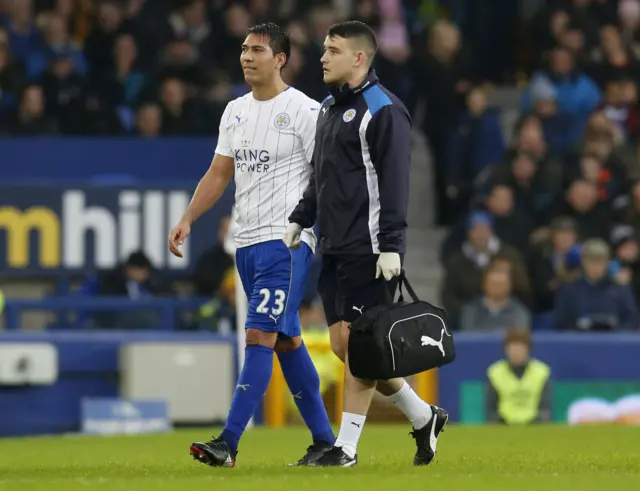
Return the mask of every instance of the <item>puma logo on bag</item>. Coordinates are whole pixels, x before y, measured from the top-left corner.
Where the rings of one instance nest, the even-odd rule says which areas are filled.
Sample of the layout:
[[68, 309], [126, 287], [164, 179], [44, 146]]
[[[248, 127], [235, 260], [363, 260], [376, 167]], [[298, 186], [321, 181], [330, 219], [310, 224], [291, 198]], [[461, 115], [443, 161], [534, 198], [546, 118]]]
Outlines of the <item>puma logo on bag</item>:
[[443, 357], [446, 357], [445, 351], [443, 345], [443, 340], [445, 333], [445, 328], [443, 328], [441, 332], [441, 337], [439, 341], [435, 340], [435, 339], [425, 335], [422, 336], [421, 339], [422, 346], [431, 346], [438, 347], [441, 352]]

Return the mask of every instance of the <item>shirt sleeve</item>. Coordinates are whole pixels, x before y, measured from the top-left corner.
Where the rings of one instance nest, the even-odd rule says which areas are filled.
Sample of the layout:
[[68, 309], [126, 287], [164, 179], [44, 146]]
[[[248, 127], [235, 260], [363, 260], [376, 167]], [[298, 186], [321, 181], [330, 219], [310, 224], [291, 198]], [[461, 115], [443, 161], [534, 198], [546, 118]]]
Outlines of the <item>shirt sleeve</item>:
[[368, 144], [371, 161], [376, 172], [379, 195], [380, 210], [379, 223], [380, 231], [378, 235], [380, 252], [400, 252], [402, 248], [403, 233], [407, 226], [406, 220], [408, 207], [411, 149], [411, 123], [409, 115], [406, 110], [395, 105], [389, 105], [383, 107], [375, 113], [367, 127], [365, 136]]
[[311, 99], [307, 99], [302, 104], [299, 110], [298, 120], [296, 126], [296, 131], [301, 141], [304, 152], [308, 163], [312, 161], [315, 143], [316, 127], [320, 107], [319, 103]]
[[233, 138], [232, 125], [233, 127], [233, 108], [236, 102], [237, 101], [233, 101], [228, 103], [224, 111], [220, 121], [218, 139], [215, 153], [222, 156], [230, 157], [234, 157], [233, 146], [232, 142]]
[[314, 225], [317, 217], [317, 195], [315, 169], [313, 169], [313, 157], [315, 144], [316, 126], [318, 115], [321, 105], [315, 101], [308, 99], [300, 109], [299, 119], [300, 123], [297, 127], [298, 134], [301, 139], [307, 161], [312, 167], [312, 173], [308, 184], [299, 203], [289, 217], [289, 222], [298, 224], [305, 228], [309, 228]]

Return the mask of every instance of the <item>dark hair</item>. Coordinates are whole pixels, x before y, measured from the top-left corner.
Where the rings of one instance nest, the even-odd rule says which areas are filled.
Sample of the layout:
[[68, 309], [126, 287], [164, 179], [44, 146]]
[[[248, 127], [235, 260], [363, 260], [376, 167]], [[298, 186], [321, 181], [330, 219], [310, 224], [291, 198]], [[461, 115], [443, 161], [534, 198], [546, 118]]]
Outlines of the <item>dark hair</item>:
[[126, 262], [126, 265], [136, 267], [143, 268], [147, 268], [152, 269], [152, 264], [150, 260], [143, 251], [133, 251], [129, 256]]
[[365, 39], [370, 46], [374, 56], [377, 51], [378, 46], [375, 34], [372, 28], [363, 22], [357, 21], [346, 21], [344, 22], [336, 23], [329, 28], [327, 36], [331, 38], [335, 37], [339, 37], [347, 39], [358, 38]]
[[275, 55], [283, 52], [286, 58], [283, 67], [288, 63], [290, 57], [291, 47], [290, 37], [280, 26], [274, 23], [269, 22], [267, 23], [258, 24], [249, 28], [246, 35], [253, 34], [266, 37], [269, 45]]
[[505, 347], [511, 343], [517, 342], [522, 343], [526, 345], [531, 349], [533, 344], [531, 334], [528, 329], [521, 327], [510, 327], [506, 332], [503, 341]]

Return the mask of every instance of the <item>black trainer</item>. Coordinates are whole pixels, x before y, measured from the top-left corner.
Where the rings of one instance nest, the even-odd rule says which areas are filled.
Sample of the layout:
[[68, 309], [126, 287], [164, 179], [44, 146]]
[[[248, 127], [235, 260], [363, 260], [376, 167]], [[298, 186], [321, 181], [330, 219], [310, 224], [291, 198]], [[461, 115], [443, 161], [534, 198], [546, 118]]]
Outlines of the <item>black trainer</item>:
[[308, 447], [304, 456], [296, 462], [288, 465], [291, 466], [309, 466], [318, 459], [326, 452], [332, 449], [332, 446], [320, 443], [315, 443]]
[[357, 465], [357, 453], [353, 458], [349, 456], [343, 451], [342, 447], [333, 446], [332, 448], [325, 452], [316, 460], [309, 463], [308, 465], [314, 467], [351, 467]]
[[190, 453], [193, 459], [213, 467], [235, 467], [237, 453], [233, 453], [227, 443], [219, 437], [206, 443], [198, 442], [192, 443], [190, 447]]
[[449, 415], [444, 409], [431, 405], [433, 416], [429, 423], [419, 430], [415, 430], [409, 434], [416, 440], [417, 450], [414, 459], [414, 465], [426, 465], [432, 462], [435, 456], [436, 452], [438, 438], [448, 421]]

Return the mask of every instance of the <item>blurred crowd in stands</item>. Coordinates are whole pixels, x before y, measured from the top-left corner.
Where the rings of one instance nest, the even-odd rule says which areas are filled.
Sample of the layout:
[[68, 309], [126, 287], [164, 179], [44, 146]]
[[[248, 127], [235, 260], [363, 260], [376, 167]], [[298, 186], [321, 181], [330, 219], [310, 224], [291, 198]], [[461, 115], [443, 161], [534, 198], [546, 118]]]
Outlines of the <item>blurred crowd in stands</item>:
[[[358, 18], [378, 28], [381, 46], [379, 68], [388, 85], [405, 95], [409, 92], [410, 37], [402, 0], [343, 1], [331, 3], [313, 0], [250, 0], [242, 1], [206, 0], [0, 0], [0, 129], [11, 135], [27, 136], [59, 133], [78, 135], [140, 135], [145, 137], [206, 134], [214, 133], [226, 103], [246, 91], [239, 63], [240, 46], [247, 29], [254, 23], [270, 20], [279, 22], [291, 32], [294, 48], [283, 77], [313, 98], [321, 100], [325, 97], [319, 60], [326, 31], [331, 24], [344, 17]], [[421, 1], [411, 7], [412, 23], [419, 23], [417, 11]]]
[[[413, 112], [415, 128], [424, 134], [433, 158], [437, 225], [451, 228], [440, 253], [445, 269], [441, 300], [459, 329], [470, 331], [502, 330], [514, 326], [568, 330], [638, 329], [640, 292], [640, 116], [638, 112], [638, 84], [640, 80], [640, 0], [310, 0], [85, 0], [0, 0], [0, 132], [18, 137], [50, 134], [167, 136], [214, 134], [222, 111], [229, 100], [246, 91], [238, 63], [239, 47], [250, 24], [270, 19], [285, 25], [293, 40], [293, 51], [284, 79], [318, 100], [324, 99], [319, 60], [326, 29], [337, 20], [354, 17], [375, 27], [381, 44], [375, 68], [384, 84], [399, 95]], [[216, 250], [198, 266], [197, 293], [208, 295], [223, 292], [224, 305], [233, 303], [225, 272], [230, 265], [223, 251]], [[519, 115], [515, 127], [506, 128], [502, 109], [490, 105], [496, 85], [521, 88]], [[130, 263], [103, 283], [131, 295]], [[134, 270], [144, 258], [132, 257]]]
[[553, 327], [559, 330], [639, 330], [638, 305], [640, 298], [640, 265], [638, 252], [640, 204], [640, 185], [638, 108], [640, 1], [601, 2], [594, 0], [575, 0], [568, 2], [547, 2], [530, 20], [531, 48], [537, 54], [527, 84], [523, 87], [519, 115], [511, 140], [505, 144], [498, 109], [489, 108], [485, 88], [475, 87], [466, 92], [465, 106], [444, 133], [442, 153], [436, 155], [447, 188], [441, 199], [446, 211], [440, 215], [441, 223], [454, 224], [440, 252], [446, 268], [441, 300], [462, 330], [496, 330], [518, 325], [525, 327]]

